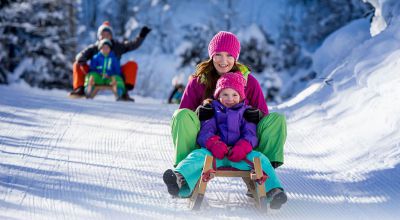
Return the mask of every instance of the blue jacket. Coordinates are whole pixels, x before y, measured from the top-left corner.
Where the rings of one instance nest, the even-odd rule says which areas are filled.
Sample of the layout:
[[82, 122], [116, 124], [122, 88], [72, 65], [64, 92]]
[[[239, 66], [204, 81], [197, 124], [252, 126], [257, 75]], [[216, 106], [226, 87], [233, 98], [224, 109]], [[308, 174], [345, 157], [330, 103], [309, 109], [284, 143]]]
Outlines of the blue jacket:
[[101, 75], [104, 73], [108, 75], [108, 76], [117, 75], [121, 75], [120, 63], [119, 61], [113, 52], [110, 52], [108, 56], [104, 56], [101, 52], [98, 52], [93, 58], [90, 63], [90, 72], [96, 72]]
[[197, 138], [197, 142], [201, 147], [205, 148], [205, 144], [208, 139], [212, 136], [217, 135], [221, 137], [221, 140], [229, 146], [233, 146], [238, 140], [243, 138], [249, 142], [254, 148], [258, 145], [258, 140], [256, 130], [256, 124], [248, 122], [244, 119], [243, 115], [245, 110], [249, 107], [243, 102], [239, 103], [232, 107], [228, 108], [224, 106], [217, 100], [212, 101], [212, 106], [214, 110], [214, 117], [208, 120], [202, 121], [200, 130]]

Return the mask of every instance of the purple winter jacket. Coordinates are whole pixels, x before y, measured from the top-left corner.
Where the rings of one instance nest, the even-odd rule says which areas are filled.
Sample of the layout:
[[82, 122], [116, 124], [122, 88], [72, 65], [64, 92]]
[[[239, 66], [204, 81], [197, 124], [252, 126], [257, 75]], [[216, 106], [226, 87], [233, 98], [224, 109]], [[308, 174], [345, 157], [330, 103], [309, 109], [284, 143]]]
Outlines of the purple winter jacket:
[[240, 139], [244, 139], [248, 141], [254, 148], [258, 145], [258, 140], [256, 130], [256, 124], [248, 122], [243, 118], [243, 114], [245, 110], [249, 107], [243, 102], [239, 103], [232, 107], [228, 108], [222, 105], [219, 101], [213, 100], [212, 102], [212, 106], [215, 112], [214, 117], [208, 120], [201, 122], [201, 127], [197, 137], [197, 142], [201, 147], [206, 148], [205, 144], [208, 139], [213, 136], [217, 135], [221, 137], [221, 140], [229, 146], [234, 146], [236, 142]]
[[[200, 78], [194, 76], [188, 83], [186, 87], [179, 107], [180, 109], [185, 108], [195, 111], [198, 106], [201, 105], [204, 99], [203, 96], [205, 92], [205, 85], [200, 82]], [[245, 86], [245, 90], [246, 98], [245, 102], [252, 107], [258, 108], [260, 110], [265, 114], [263, 115], [268, 115], [269, 113], [267, 105], [260, 85], [257, 80], [250, 74], [247, 78], [247, 85]]]

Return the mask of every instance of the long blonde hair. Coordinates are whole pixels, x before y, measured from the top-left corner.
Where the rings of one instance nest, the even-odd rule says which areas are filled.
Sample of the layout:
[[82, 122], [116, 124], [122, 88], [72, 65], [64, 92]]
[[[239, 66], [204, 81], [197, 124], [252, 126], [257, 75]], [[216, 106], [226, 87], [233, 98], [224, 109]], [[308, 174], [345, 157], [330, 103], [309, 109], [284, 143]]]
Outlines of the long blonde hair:
[[[210, 59], [202, 62], [197, 65], [195, 73], [193, 75], [194, 77], [198, 77], [201, 83], [205, 85], [206, 89], [205, 88], [205, 92], [203, 95], [203, 100], [212, 97], [216, 87], [216, 84], [220, 76], [214, 66], [213, 61], [214, 60]], [[230, 71], [230, 72], [234, 72], [239, 71], [239, 67], [236, 61], [235, 63]]]

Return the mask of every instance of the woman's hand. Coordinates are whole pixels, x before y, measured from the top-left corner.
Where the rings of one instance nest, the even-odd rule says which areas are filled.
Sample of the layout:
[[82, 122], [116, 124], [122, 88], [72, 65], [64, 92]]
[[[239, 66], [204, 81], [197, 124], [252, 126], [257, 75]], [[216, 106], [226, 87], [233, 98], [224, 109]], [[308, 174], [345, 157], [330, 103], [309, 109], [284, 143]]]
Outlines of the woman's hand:
[[261, 119], [262, 119], [264, 115], [263, 114], [259, 109], [255, 108], [247, 108], [244, 113], [243, 116], [246, 120], [247, 121], [253, 123], [258, 124]]
[[149, 27], [145, 26], [140, 30], [139, 36], [142, 38], [145, 38], [147, 35], [151, 30]]
[[200, 121], [203, 121], [211, 119], [214, 115], [214, 110], [211, 105], [212, 104], [208, 104], [204, 105], [197, 106], [199, 107], [195, 111]]

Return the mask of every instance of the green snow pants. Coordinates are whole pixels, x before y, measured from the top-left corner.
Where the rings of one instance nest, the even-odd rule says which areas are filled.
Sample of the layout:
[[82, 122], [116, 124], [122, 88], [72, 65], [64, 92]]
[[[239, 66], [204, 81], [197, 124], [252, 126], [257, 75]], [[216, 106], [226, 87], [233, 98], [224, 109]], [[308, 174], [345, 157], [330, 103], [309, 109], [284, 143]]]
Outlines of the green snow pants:
[[[204, 162], [206, 155], [212, 155], [207, 149], [201, 148], [193, 151], [183, 160], [179, 163], [175, 169], [175, 171], [180, 173], [185, 179], [187, 184], [183, 185], [179, 192], [179, 197], [189, 197], [193, 191], [197, 183], [200, 178], [202, 171]], [[268, 178], [265, 182], [266, 192], [267, 192], [274, 188], [282, 188], [281, 184], [268, 158], [261, 153], [253, 150], [246, 157], [249, 161], [253, 161], [253, 157], [259, 157], [261, 162], [261, 166], [263, 170], [268, 176]], [[244, 161], [237, 162], [233, 162], [229, 160], [225, 156], [222, 160], [214, 158], [216, 161], [216, 167], [232, 167], [241, 170], [251, 170], [252, 168], [249, 164]]]
[[[284, 160], [284, 154], [283, 149], [287, 134], [286, 123], [286, 117], [277, 113], [270, 113], [261, 120], [257, 126], [257, 135], [259, 139], [259, 146], [254, 150], [260, 152], [266, 156], [271, 161], [283, 164]], [[179, 109], [174, 112], [171, 125], [173, 142], [175, 150], [175, 157], [174, 166], [176, 166], [192, 151], [199, 148], [196, 143], [197, 135], [200, 129], [200, 122], [195, 112], [188, 109]]]

